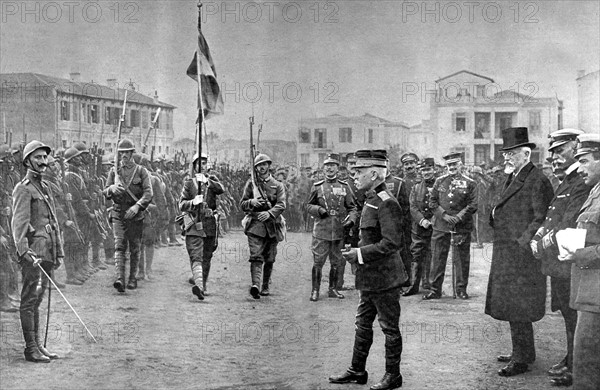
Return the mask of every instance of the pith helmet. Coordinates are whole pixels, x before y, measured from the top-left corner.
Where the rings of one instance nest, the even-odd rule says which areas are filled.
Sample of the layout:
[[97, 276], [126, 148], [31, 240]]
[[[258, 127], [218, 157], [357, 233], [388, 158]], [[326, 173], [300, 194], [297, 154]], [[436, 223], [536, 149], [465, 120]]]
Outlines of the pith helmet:
[[270, 164], [272, 163], [272, 161], [268, 155], [264, 154], [261, 153], [256, 156], [254, 160], [254, 167], [255, 167], [260, 164], [266, 162]]
[[128, 139], [124, 139], [119, 142], [117, 149], [119, 152], [130, 151], [134, 151], [135, 149], [134, 145], [132, 141]]
[[30, 155], [34, 152], [39, 149], [42, 149], [47, 150], [46, 151], [49, 156], [51, 152], [51, 148], [48, 146], [39, 141], [35, 140], [27, 144], [23, 150], [23, 163], [25, 166], [25, 163]]

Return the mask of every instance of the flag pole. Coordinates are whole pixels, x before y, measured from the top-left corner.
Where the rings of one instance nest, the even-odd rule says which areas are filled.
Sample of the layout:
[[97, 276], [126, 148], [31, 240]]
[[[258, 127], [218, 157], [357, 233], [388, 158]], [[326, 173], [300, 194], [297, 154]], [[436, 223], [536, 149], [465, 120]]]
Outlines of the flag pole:
[[[198, 137], [197, 151], [199, 164], [198, 173], [202, 173], [201, 154], [202, 156], [202, 129], [204, 125], [205, 118], [204, 113], [204, 106], [202, 90], [201, 65], [200, 60], [201, 52], [200, 42], [198, 39], [198, 43], [196, 57], [197, 76], [198, 84], [198, 97], [199, 107], [197, 131]], [[200, 1], [197, 6], [198, 6], [198, 28], [199, 34], [201, 31], [201, 10], [202, 4]], [[193, 161], [192, 166], [191, 172], [193, 175]]]

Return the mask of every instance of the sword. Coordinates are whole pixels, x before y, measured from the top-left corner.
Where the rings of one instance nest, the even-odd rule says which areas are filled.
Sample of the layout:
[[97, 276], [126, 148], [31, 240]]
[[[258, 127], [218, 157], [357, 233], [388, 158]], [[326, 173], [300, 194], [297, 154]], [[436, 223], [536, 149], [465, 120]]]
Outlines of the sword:
[[455, 236], [454, 236], [456, 232], [452, 230], [450, 231], [451, 237], [450, 246], [451, 252], [450, 257], [451, 255], [452, 273], [452, 283], [453, 295], [453, 299], [456, 299], [456, 290], [455, 267]]
[[37, 263], [37, 266], [41, 269], [44, 274], [59, 293], [76, 316], [85, 329], [95, 342], [97, 343], [97, 341], [93, 335], [89, 330], [85, 324], [77, 313], [69, 302], [61, 291], [56, 285], [53, 280], [49, 277], [48, 273], [42, 268], [41, 263]]
[[51, 302], [51, 290], [52, 286], [50, 284], [48, 287], [48, 303], [46, 323], [46, 327], [44, 339], [44, 348], [46, 348], [47, 344], [48, 331], [49, 327], [50, 316]]

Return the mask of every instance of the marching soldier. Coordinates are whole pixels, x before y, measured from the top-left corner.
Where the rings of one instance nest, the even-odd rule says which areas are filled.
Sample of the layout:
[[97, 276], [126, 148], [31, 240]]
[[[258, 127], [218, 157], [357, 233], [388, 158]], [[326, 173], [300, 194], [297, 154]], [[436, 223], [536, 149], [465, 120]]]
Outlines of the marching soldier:
[[548, 373], [554, 377], [550, 382], [555, 385], [571, 386], [572, 382], [573, 354], [573, 342], [577, 319], [577, 311], [569, 307], [570, 291], [571, 263], [558, 260], [559, 250], [555, 237], [556, 232], [568, 228], [575, 228], [580, 209], [587, 198], [591, 189], [584, 181], [577, 171], [579, 164], [574, 157], [577, 144], [577, 136], [584, 132], [576, 129], [561, 129], [550, 134], [551, 144], [548, 150], [552, 153], [552, 159], [555, 176], [561, 181], [548, 208], [545, 220], [534, 236], [530, 243], [533, 254], [537, 259], [541, 259], [541, 270], [543, 274], [550, 276], [551, 286], [551, 309], [555, 311], [560, 310], [565, 322], [567, 346], [567, 354], [560, 362], [551, 367]]
[[127, 289], [137, 289], [136, 273], [140, 256], [140, 251], [143, 229], [144, 212], [152, 200], [153, 195], [150, 176], [145, 168], [140, 166], [134, 162], [133, 155], [135, 148], [132, 141], [124, 139], [119, 142], [117, 148], [119, 167], [113, 167], [109, 174], [103, 194], [108, 199], [112, 200], [114, 204], [111, 213], [115, 243], [115, 265], [116, 273], [113, 287], [120, 293], [125, 292], [125, 271], [126, 263], [125, 254], [128, 248], [130, 253], [130, 269]]
[[[105, 259], [105, 263], [110, 266], [114, 265], [114, 260], [115, 246], [114, 235], [106, 216], [109, 215], [112, 208], [112, 201], [103, 197], [103, 201], [100, 201], [100, 208], [101, 214], [105, 219], [105, 225], [108, 226], [106, 239], [104, 240], [103, 245]], [[106, 186], [106, 182], [108, 175], [114, 164], [114, 155], [110, 154], [111, 155], [104, 154], [102, 157], [102, 172], [100, 180], [101, 188], [103, 190]]]
[[401, 387], [403, 379], [400, 370], [402, 347], [402, 338], [399, 325], [400, 315], [400, 286], [406, 281], [407, 277], [400, 254], [400, 247], [403, 241], [401, 225], [402, 212], [397, 201], [388, 191], [385, 183], [387, 154], [385, 150], [361, 150], [356, 152], [357, 162], [354, 175], [357, 188], [366, 190], [366, 198], [360, 222], [361, 239], [358, 248], [353, 248], [343, 253], [344, 259], [357, 267], [355, 285], [360, 292], [355, 324], [355, 335], [352, 359], [350, 368], [340, 375], [330, 376], [329, 381], [333, 383], [355, 383], [364, 384], [368, 382], [368, 374], [366, 370], [366, 363], [373, 340], [373, 322], [376, 317], [385, 336], [385, 373], [381, 381], [370, 387], [374, 390], [386, 390]]
[[[250, 294], [255, 299], [260, 299], [260, 295], [266, 296], [270, 294], [269, 287], [270, 279], [277, 252], [278, 242], [284, 240], [285, 226], [281, 216], [286, 207], [285, 201], [286, 197], [283, 184], [275, 180], [269, 172], [272, 161], [266, 154], [258, 154], [254, 160], [254, 169], [256, 173], [256, 184], [251, 179], [246, 183], [240, 203], [240, 207], [246, 214], [243, 221], [244, 232], [248, 238], [250, 257], [249, 261], [251, 266], [251, 283]], [[262, 288], [259, 292], [260, 279], [262, 274]]]
[[310, 301], [318, 301], [323, 266], [328, 257], [330, 261], [329, 286], [329, 297], [343, 299], [344, 295], [338, 292], [336, 288], [338, 283], [338, 268], [343, 261], [342, 252], [344, 229], [351, 229], [357, 219], [357, 211], [354, 196], [347, 183], [337, 177], [339, 166], [338, 155], [330, 154], [322, 165], [326, 179], [314, 183], [306, 206], [308, 213], [315, 218], [312, 243], [311, 247], [314, 258], [314, 264], [312, 270], [312, 289]]
[[39, 307], [42, 302], [44, 293], [49, 282], [38, 267], [42, 267], [48, 275], [61, 265], [64, 255], [59, 224], [56, 215], [56, 209], [50, 189], [42, 179], [42, 174], [46, 170], [48, 156], [51, 152], [51, 148], [38, 141], [34, 140], [27, 144], [23, 151], [23, 163], [27, 168], [27, 173], [25, 177], [15, 188], [13, 192], [13, 207], [12, 230], [22, 274], [22, 285], [20, 312], [21, 324], [26, 345], [24, 353], [26, 361], [49, 363], [51, 359], [55, 359], [59, 357], [45, 348], [41, 339], [39, 320]]
[[[187, 252], [190, 257], [192, 273], [192, 293], [197, 296], [199, 300], [203, 300], [207, 290], [207, 280], [210, 272], [212, 256], [218, 245], [217, 237], [218, 237], [216, 212], [217, 206], [217, 196], [224, 193], [223, 187], [216, 176], [212, 175], [206, 176], [199, 172], [205, 172], [207, 165], [207, 157], [203, 152], [200, 161], [196, 152], [193, 159], [195, 177], [189, 178], [185, 181], [179, 203], [180, 211], [188, 213], [193, 223], [187, 226], [184, 218], [184, 232]], [[199, 186], [203, 191], [199, 194]]]
[[430, 290], [429, 282], [431, 263], [431, 245], [433, 212], [429, 207], [430, 196], [436, 178], [434, 169], [435, 163], [433, 158], [424, 158], [420, 166], [420, 173], [423, 179], [413, 187], [410, 196], [410, 207], [412, 218], [412, 242], [411, 247], [412, 261], [410, 271], [410, 276], [411, 286], [403, 294], [403, 296], [409, 296], [419, 293], [419, 284], [423, 279], [423, 289]]
[[473, 227], [473, 220], [472, 215], [477, 211], [477, 189], [475, 181], [462, 174], [462, 154], [457, 152], [444, 156], [448, 169], [448, 174], [440, 177], [434, 183], [430, 198], [430, 208], [435, 216], [431, 241], [432, 255], [431, 276], [430, 280], [431, 290], [423, 299], [439, 299], [441, 296], [446, 266], [450, 245], [454, 245], [452, 262], [455, 275], [456, 285], [452, 287], [456, 289], [456, 295], [461, 299], [468, 299], [467, 289], [470, 265], [470, 253], [471, 231]]

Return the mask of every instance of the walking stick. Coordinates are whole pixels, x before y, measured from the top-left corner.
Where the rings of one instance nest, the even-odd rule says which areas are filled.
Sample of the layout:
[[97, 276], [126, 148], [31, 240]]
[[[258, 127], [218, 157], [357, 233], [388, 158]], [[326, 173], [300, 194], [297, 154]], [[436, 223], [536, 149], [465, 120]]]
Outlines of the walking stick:
[[51, 296], [52, 286], [53, 285], [49, 284], [48, 289], [48, 303], [46, 319], [46, 326], [44, 340], [44, 348], [46, 348], [47, 344], [48, 331], [49, 327], [50, 316], [51, 300]]
[[85, 329], [95, 342], [97, 343], [97, 341], [93, 335], [89, 330], [85, 324], [77, 313], [69, 302], [64, 295], [47, 273], [42, 267], [40, 263], [37, 263], [37, 266], [41, 269], [45, 276], [49, 279], [51, 283], [56, 289], [76, 316]]
[[450, 246], [451, 252], [450, 257], [451, 255], [452, 271], [452, 283], [453, 295], [453, 299], [456, 299], [456, 290], [455, 267], [455, 236], [454, 236], [456, 232], [454, 231], [450, 231], [451, 237]]

